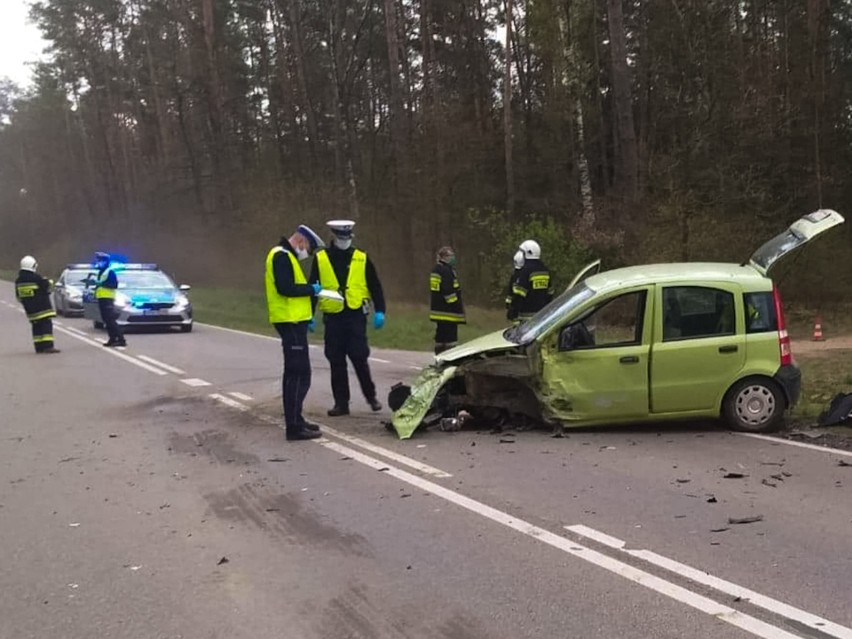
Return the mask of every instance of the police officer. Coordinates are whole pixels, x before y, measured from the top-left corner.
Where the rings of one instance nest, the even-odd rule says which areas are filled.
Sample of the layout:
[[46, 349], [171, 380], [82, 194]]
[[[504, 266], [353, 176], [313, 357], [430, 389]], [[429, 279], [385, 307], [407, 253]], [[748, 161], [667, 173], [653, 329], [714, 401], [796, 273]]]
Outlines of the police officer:
[[269, 320], [281, 337], [284, 360], [282, 383], [282, 396], [286, 436], [289, 441], [314, 439], [320, 437], [319, 427], [305, 420], [302, 414], [304, 400], [311, 385], [311, 369], [307, 334], [313, 327], [312, 297], [317, 295], [321, 289], [318, 283], [308, 284], [300, 262], [306, 259], [324, 244], [319, 236], [307, 226], [301, 224], [289, 239], [284, 237], [267, 254], [265, 266], [265, 283]]
[[435, 347], [434, 351], [436, 355], [456, 345], [458, 341], [458, 326], [466, 322], [460, 284], [455, 268], [456, 258], [455, 250], [448, 246], [440, 248], [437, 254], [437, 262], [430, 274], [430, 292], [431, 296], [430, 311], [430, 320], [436, 324], [435, 341]]
[[108, 347], [124, 347], [128, 345], [122, 331], [116, 320], [115, 302], [118, 286], [118, 279], [115, 271], [111, 264], [111, 258], [109, 254], [101, 252], [95, 252], [95, 263], [98, 270], [95, 281], [95, 297], [97, 301], [101, 317], [108, 333], [108, 341], [102, 345]]
[[514, 257], [515, 269], [509, 293], [506, 298], [507, 318], [515, 323], [519, 323], [530, 318], [550, 302], [553, 297], [550, 271], [541, 259], [541, 247], [535, 240], [526, 240], [520, 244], [519, 248]]
[[22, 305], [31, 324], [34, 346], [36, 354], [51, 354], [60, 352], [54, 345], [52, 318], [56, 315], [50, 300], [50, 294], [53, 289], [53, 282], [43, 277], [37, 273], [38, 263], [33, 256], [26, 256], [20, 260], [20, 270], [15, 283], [16, 297]]
[[334, 406], [327, 412], [330, 417], [349, 415], [350, 392], [347, 365], [347, 356], [351, 361], [364, 396], [373, 411], [380, 411], [383, 407], [378, 400], [368, 361], [370, 351], [367, 338], [366, 325], [370, 307], [374, 308], [373, 326], [378, 330], [384, 326], [386, 309], [383, 290], [374, 265], [365, 252], [352, 247], [354, 220], [334, 220], [326, 223], [333, 235], [332, 245], [328, 249], [318, 250], [309, 281], [318, 281], [324, 290], [336, 291], [344, 297], [343, 301], [321, 298], [317, 303], [323, 314], [325, 355], [330, 365]]

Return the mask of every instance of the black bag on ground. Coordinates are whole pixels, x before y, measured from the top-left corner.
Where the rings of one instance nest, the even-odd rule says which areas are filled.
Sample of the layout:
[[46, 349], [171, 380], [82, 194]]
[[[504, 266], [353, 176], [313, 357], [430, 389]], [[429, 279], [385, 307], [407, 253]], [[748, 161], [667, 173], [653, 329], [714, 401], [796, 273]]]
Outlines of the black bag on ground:
[[832, 400], [827, 410], [822, 413], [818, 419], [819, 426], [829, 426], [842, 424], [848, 422], [852, 422], [852, 393], [846, 394], [841, 393], [835, 396]]

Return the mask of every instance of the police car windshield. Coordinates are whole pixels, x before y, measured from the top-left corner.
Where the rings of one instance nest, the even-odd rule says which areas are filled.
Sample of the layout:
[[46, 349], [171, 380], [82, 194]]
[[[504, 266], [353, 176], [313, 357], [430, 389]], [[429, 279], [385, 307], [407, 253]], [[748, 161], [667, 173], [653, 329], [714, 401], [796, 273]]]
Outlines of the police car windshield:
[[527, 344], [537, 339], [548, 332], [568, 315], [585, 302], [594, 296], [594, 291], [585, 284], [581, 282], [553, 300], [533, 317], [517, 326], [507, 330], [505, 334], [506, 339], [521, 344]]
[[131, 288], [134, 289], [151, 289], [174, 288], [174, 284], [171, 281], [164, 273], [156, 271], [145, 271], [123, 270], [117, 269], [116, 274], [118, 278], [119, 289]]
[[91, 283], [95, 276], [95, 270], [71, 270], [66, 272], [64, 282], [66, 286], [79, 287], [84, 287], [87, 283], [87, 281]]

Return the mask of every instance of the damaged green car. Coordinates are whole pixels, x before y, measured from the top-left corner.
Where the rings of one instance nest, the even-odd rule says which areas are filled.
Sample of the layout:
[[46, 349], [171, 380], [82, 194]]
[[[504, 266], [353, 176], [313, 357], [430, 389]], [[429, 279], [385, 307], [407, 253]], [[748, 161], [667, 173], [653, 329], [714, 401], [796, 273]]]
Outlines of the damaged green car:
[[785, 410], [797, 403], [802, 377], [792, 355], [780, 295], [768, 273], [781, 258], [845, 219], [835, 211], [822, 209], [801, 218], [754, 253], [747, 263], [678, 263], [638, 266], [597, 273], [599, 261], [583, 271], [566, 291], [528, 321], [459, 346], [440, 355], [408, 387], [396, 388], [388, 402], [394, 410], [392, 425], [401, 439], [410, 438], [417, 428], [460, 413], [475, 420], [527, 421], [571, 427], [723, 417], [733, 429], [754, 432], [770, 431], [781, 423]]

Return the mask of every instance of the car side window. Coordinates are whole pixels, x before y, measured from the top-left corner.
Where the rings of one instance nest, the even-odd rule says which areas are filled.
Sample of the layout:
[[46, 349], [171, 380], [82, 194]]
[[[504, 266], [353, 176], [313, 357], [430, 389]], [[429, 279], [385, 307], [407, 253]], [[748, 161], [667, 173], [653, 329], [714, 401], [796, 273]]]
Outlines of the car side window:
[[730, 292], [708, 287], [668, 287], [663, 289], [663, 340], [668, 341], [684, 339], [691, 339], [724, 335], [732, 335], [736, 333], [736, 321], [734, 297]]
[[616, 297], [597, 308], [583, 319], [564, 328], [560, 334], [559, 351], [571, 350], [623, 346], [640, 344], [642, 339], [643, 320], [645, 305], [646, 291], [638, 291]]
[[777, 331], [777, 317], [774, 297], [772, 293], [768, 292], [761, 292], [759, 293], [748, 293], [743, 296], [745, 312], [746, 326], [746, 333], [750, 333], [772, 332]]

